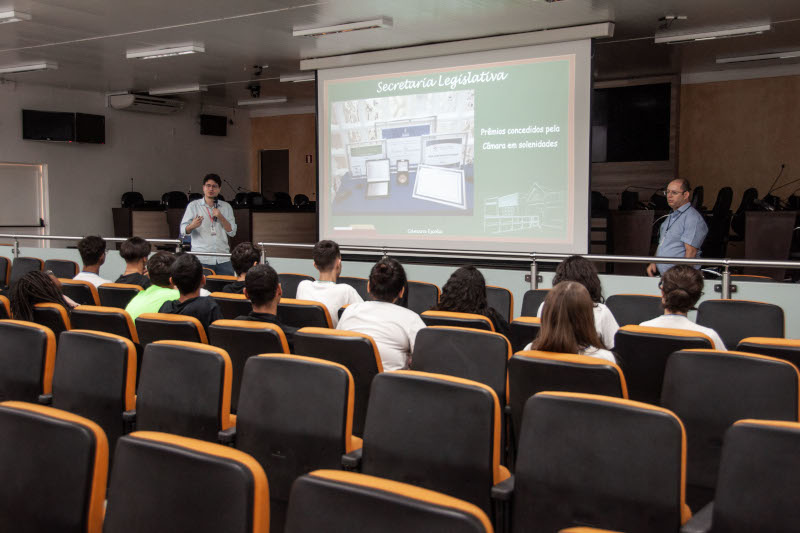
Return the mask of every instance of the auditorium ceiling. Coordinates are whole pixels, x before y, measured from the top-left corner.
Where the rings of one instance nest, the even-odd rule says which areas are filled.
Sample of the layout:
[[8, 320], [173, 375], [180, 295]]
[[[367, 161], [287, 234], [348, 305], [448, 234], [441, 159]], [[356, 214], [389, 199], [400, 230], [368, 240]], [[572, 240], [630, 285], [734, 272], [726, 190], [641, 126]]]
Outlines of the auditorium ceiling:
[[[58, 70], [0, 75], [0, 79], [99, 92], [146, 91], [151, 88], [199, 83], [210, 87], [202, 98], [225, 105], [250, 96], [246, 86], [255, 79], [261, 84], [261, 96], [286, 95], [292, 105], [313, 104], [313, 83], [278, 83], [279, 75], [297, 73], [301, 59], [523, 32], [609, 21], [616, 23], [614, 37], [597, 42], [594, 65], [595, 80], [605, 80], [654, 75], [704, 73], [733, 67], [715, 63], [717, 57], [800, 49], [800, 3], [796, 0], [770, 0], [762, 2], [739, 0], [564, 0], [550, 3], [538, 0], [159, 0], [0, 0], [0, 12], [10, 8], [32, 15], [29, 21], [0, 24], [0, 66], [47, 61], [58, 62]], [[770, 21], [773, 29], [761, 35], [671, 45], [654, 43], [653, 36], [666, 15], [680, 15], [688, 18], [672, 22], [671, 30], [689, 31]], [[351, 22], [384, 16], [392, 18], [392, 27], [319, 37], [292, 37], [292, 29]], [[189, 42], [204, 43], [205, 53], [150, 60], [125, 59], [126, 50]], [[759, 61], [757, 67], [772, 66], [800, 73], [800, 59]], [[258, 74], [254, 65], [269, 65]], [[744, 64], [734, 68], [752, 68], [757, 65]]]

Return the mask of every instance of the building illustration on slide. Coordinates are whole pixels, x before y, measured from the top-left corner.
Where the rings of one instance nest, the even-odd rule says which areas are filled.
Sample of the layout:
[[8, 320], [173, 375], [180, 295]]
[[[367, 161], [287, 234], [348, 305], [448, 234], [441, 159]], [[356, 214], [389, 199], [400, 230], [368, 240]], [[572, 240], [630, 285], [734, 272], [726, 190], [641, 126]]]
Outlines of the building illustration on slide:
[[535, 182], [526, 194], [518, 192], [497, 197], [487, 198], [484, 202], [484, 233], [505, 233], [524, 230], [549, 228], [556, 229], [564, 229], [566, 221], [563, 193], [559, 191], [550, 191]]

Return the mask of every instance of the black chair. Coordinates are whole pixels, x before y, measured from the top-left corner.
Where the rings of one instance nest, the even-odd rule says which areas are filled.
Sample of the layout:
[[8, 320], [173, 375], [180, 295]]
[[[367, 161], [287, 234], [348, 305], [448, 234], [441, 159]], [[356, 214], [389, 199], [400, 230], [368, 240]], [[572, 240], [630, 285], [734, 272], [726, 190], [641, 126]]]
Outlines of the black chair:
[[407, 281], [407, 308], [419, 314], [429, 310], [435, 306], [439, 300], [441, 292], [437, 285], [430, 283], [418, 281]]
[[65, 307], [59, 304], [49, 303], [40, 303], [34, 305], [33, 316], [33, 321], [36, 323], [46, 327], [53, 332], [57, 341], [62, 332], [71, 329], [71, 322], [67, 311]]
[[188, 194], [188, 198], [189, 202], [199, 199], [200, 199], [204, 198], [202, 193], [193, 192]]
[[541, 328], [541, 323], [539, 318], [527, 316], [521, 316], [510, 322], [510, 339], [512, 347], [512, 352], [515, 353], [522, 350], [538, 336]]
[[11, 314], [10, 301], [6, 296], [0, 295], [0, 319], [8, 319], [12, 318]]
[[488, 305], [496, 310], [508, 323], [513, 319], [514, 302], [512, 293], [507, 289], [502, 287], [486, 285], [487, 301]]
[[59, 259], [49, 259], [44, 262], [44, 271], [50, 271], [54, 274], [56, 278], [72, 278], [80, 272], [80, 267], [75, 261]]
[[308, 280], [309, 281], [314, 281], [314, 277], [302, 274], [288, 273], [279, 273], [279, 280], [282, 290], [283, 298], [289, 298], [291, 299], [296, 298], [297, 288], [300, 282]]
[[108, 468], [108, 443], [102, 429], [92, 421], [62, 410], [23, 402], [3, 402], [0, 406], [0, 469], [2, 476], [0, 486], [0, 527], [5, 531], [32, 532], [100, 532], [102, 528]]
[[142, 206], [145, 202], [143, 195], [141, 193], [134, 191], [130, 191], [123, 193], [121, 199], [121, 207], [126, 208], [133, 208]]
[[197, 318], [184, 315], [153, 313], [143, 313], [136, 318], [135, 323], [136, 330], [140, 340], [140, 344], [144, 347], [150, 343], [161, 340], [171, 340], [202, 343], [207, 344], [207, 334], [203, 326]]
[[546, 297], [550, 289], [532, 289], [525, 292], [523, 299], [521, 311], [521, 316], [537, 317], [539, 307], [543, 304]]
[[440, 311], [424, 311], [420, 316], [424, 323], [428, 326], [443, 326], [471, 328], [485, 330], [494, 332], [494, 327], [490, 319], [482, 315], [463, 313]]
[[738, 345], [739, 341], [747, 337], [785, 337], [784, 323], [785, 319], [783, 309], [777, 305], [766, 303], [741, 300], [720, 300], [705, 300], [698, 306], [697, 319], [697, 324], [714, 329], [719, 335], [726, 347], [732, 348]]
[[620, 327], [628, 325], [637, 325], [645, 321], [656, 318], [664, 313], [661, 296], [633, 294], [616, 294], [608, 297], [605, 303], [611, 312]]
[[237, 276], [211, 274], [213, 275], [207, 275], [206, 278], [205, 289], [212, 293], [218, 292], [222, 292], [223, 288], [227, 285], [236, 281], [237, 281]]
[[281, 298], [278, 306], [277, 315], [282, 323], [291, 326], [299, 328], [309, 327], [328, 328], [332, 328], [332, 323], [330, 315], [325, 305], [319, 302], [286, 298]]
[[41, 259], [30, 257], [18, 257], [14, 259], [8, 279], [8, 286], [10, 290], [13, 287], [19, 279], [29, 272], [34, 271], [42, 271], [44, 268], [44, 263]]
[[746, 225], [746, 212], [749, 211], [757, 210], [758, 208], [755, 202], [758, 198], [758, 192], [756, 188], [749, 188], [744, 191], [740, 204], [731, 220], [731, 229], [738, 235], [740, 240], [745, 239]]
[[247, 297], [242, 294], [237, 294], [221, 292], [214, 292], [209, 295], [214, 299], [218, 305], [222, 314], [225, 319], [234, 319], [240, 316], [247, 316], [252, 310], [252, 303]]
[[292, 201], [292, 197], [288, 193], [284, 192], [274, 192], [274, 198], [275, 206], [278, 208], [291, 208], [293, 204]]
[[91, 283], [86, 281], [60, 278], [63, 293], [78, 304], [83, 305], [92, 305], [99, 306], [100, 302], [99, 295], [96, 287]]
[[167, 208], [178, 209], [185, 209], [189, 202], [187, 195], [181, 191], [170, 191], [163, 194], [161, 198], [162, 205]]
[[367, 290], [368, 278], [340, 276], [337, 281], [337, 283], [341, 283], [349, 285], [353, 287], [362, 299], [366, 301], [370, 300]]
[[293, 200], [293, 204], [298, 207], [308, 205], [309, 203], [309, 198], [307, 195], [303, 194], [296, 194]]
[[0, 381], [0, 401], [15, 400], [30, 402], [37, 402], [40, 395], [51, 393], [53, 371], [56, 353], [56, 337], [50, 329], [35, 323], [13, 320], [1, 320], [0, 325]]
[[11, 263], [7, 257], [0, 256], [0, 288], [7, 287], [9, 283], [10, 279], [11, 271]]
[[703, 205], [704, 195], [704, 186], [698, 186], [693, 189], [690, 202], [692, 207], [698, 211], [702, 212], [706, 209]]
[[779, 338], [755, 337], [749, 337], [741, 340], [737, 346], [736, 351], [763, 355], [785, 360], [800, 368], [800, 340]]
[[110, 307], [92, 306], [78, 306], [71, 311], [70, 318], [70, 329], [80, 329], [104, 332], [120, 336], [137, 344], [139, 343], [138, 335], [133, 321], [128, 313], [123, 309]]
[[731, 187], [724, 187], [719, 190], [716, 201], [711, 211], [711, 215], [707, 221], [708, 228], [708, 232], [701, 248], [703, 257], [718, 258], [722, 258], [726, 256], [727, 246], [730, 230], [732, 213], [731, 212], [731, 206], [733, 191]]
[[97, 290], [101, 306], [124, 309], [128, 304], [138, 293], [142, 291], [142, 287], [138, 285], [117, 283], [106, 283], [99, 286]]

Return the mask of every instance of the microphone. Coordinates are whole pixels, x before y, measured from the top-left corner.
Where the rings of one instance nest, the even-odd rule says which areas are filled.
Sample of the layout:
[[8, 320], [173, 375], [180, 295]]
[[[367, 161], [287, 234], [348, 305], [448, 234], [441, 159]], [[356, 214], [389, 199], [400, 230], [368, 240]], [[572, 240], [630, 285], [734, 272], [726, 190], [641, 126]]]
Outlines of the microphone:
[[[213, 206], [214, 208], [218, 208], [219, 207], [219, 203], [218, 198], [215, 197]], [[217, 222], [217, 218], [216, 216], [212, 217], [212, 218], [214, 222]]]
[[224, 178], [221, 178], [223, 182], [227, 184], [231, 189], [234, 193], [234, 195], [236, 194], [236, 190], [230, 182]]

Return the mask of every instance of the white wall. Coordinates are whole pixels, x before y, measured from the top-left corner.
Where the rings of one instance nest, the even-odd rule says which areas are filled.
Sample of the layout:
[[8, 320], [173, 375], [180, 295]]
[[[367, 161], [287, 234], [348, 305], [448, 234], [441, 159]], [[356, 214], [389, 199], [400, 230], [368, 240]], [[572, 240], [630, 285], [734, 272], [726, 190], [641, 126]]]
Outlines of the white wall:
[[[105, 107], [105, 95], [98, 93], [10, 83], [0, 84], [0, 162], [42, 163], [47, 165], [50, 218], [46, 233], [56, 235], [76, 235], [97, 234], [113, 237], [112, 207], [119, 207], [121, 195], [131, 189], [131, 177], [135, 188], [149, 200], [160, 200], [162, 194], [170, 190], [201, 191], [202, 177], [207, 173], [214, 172], [238, 186], [248, 187], [249, 182], [249, 118], [243, 113], [236, 114], [234, 125], [228, 125], [228, 137], [201, 136], [199, 132], [200, 104], [189, 104], [181, 111], [172, 115], [157, 115], [120, 111]], [[21, 112], [22, 108], [50, 111], [79, 112], [104, 115], [106, 122], [106, 145], [54, 143], [22, 140]], [[3, 191], [3, 202], [13, 201], [13, 191]], [[222, 194], [230, 200], [234, 193], [224, 184]], [[214, 114], [226, 114], [224, 107], [204, 111]]]

